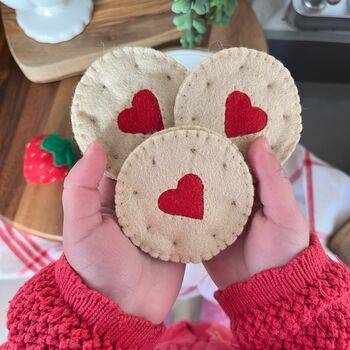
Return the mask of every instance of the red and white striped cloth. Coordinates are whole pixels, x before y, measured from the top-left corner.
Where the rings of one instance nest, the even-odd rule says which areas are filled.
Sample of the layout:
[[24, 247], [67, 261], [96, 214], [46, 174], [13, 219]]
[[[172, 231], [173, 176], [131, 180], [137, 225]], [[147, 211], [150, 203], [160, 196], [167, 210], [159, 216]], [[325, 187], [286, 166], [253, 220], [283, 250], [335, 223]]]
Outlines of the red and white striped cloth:
[[[291, 157], [284, 166], [287, 175], [292, 183], [294, 192], [300, 208], [309, 222], [310, 230], [317, 233], [325, 249], [330, 257], [335, 258], [335, 256], [327, 249], [326, 244], [329, 236], [337, 229], [350, 219], [350, 177], [341, 171], [322, 161], [316, 157], [303, 147], [299, 145]], [[195, 265], [189, 264], [186, 268], [185, 276], [182, 288], [180, 294], [180, 298], [189, 298], [195, 296], [200, 295], [212, 302], [217, 303], [213, 297], [213, 292], [217, 289], [202, 265]]]
[[[301, 209], [310, 222], [310, 229], [318, 233], [323, 245], [332, 232], [350, 218], [350, 177], [320, 160], [299, 145], [284, 167], [293, 185], [294, 192]], [[15, 229], [0, 219], [0, 279], [7, 279], [28, 278], [43, 267], [59, 257], [62, 252], [62, 245], [58, 242], [53, 242], [30, 235]], [[213, 300], [212, 296], [215, 286], [200, 263], [196, 265], [188, 264], [180, 297], [186, 298], [198, 295], [202, 295], [209, 300]]]
[[0, 220], [0, 279], [7, 279], [28, 278], [45, 266], [59, 257], [62, 252], [62, 244], [58, 242], [53, 242], [33, 236], [17, 230], [3, 220]]

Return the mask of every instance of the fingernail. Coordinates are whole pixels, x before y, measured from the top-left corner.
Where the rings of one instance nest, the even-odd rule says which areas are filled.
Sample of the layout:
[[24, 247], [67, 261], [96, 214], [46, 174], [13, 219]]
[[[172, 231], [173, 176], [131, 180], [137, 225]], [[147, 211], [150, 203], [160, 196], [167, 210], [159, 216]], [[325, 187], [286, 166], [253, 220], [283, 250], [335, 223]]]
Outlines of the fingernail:
[[265, 136], [264, 138], [265, 146], [268, 152], [272, 154], [273, 153], [270, 145], [267, 138]]
[[84, 157], [89, 156], [91, 154], [94, 147], [94, 143], [91, 143], [86, 150], [84, 154]]

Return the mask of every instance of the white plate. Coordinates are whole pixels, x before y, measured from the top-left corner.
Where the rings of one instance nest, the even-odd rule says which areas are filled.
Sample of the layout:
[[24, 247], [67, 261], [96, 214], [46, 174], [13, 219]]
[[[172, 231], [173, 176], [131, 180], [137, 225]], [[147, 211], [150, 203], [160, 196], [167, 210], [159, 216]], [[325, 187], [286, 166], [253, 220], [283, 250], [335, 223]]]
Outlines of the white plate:
[[198, 50], [191, 50], [180, 49], [176, 50], [171, 50], [165, 51], [165, 54], [173, 58], [178, 62], [185, 67], [190, 71], [193, 71], [194, 68], [207, 58], [212, 55], [212, 53], [208, 51]]

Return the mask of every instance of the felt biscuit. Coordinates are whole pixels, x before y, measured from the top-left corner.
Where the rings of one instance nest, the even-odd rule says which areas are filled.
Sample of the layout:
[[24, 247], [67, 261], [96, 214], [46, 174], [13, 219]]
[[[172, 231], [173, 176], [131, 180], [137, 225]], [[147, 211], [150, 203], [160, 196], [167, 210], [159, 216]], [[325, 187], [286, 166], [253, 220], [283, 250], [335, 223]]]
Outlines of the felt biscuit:
[[181, 126], [173, 127], [166, 129], [162, 130], [154, 134], [155, 135], [160, 135], [170, 132], [168, 131], [185, 130], [195, 130], [204, 131], [208, 133], [213, 134], [220, 137], [221, 135], [218, 133], [214, 131], [200, 126], [194, 125], [185, 125]]
[[242, 231], [251, 212], [253, 201], [253, 192], [252, 178], [248, 168], [236, 146], [226, 138], [213, 132], [197, 128], [191, 129], [187, 127], [183, 129], [175, 128], [155, 134], [138, 146], [127, 158], [118, 176], [115, 197], [117, 219], [124, 233], [134, 244], [153, 257], [168, 261], [187, 263], [198, 263], [204, 260], [209, 260], [234, 242]]
[[83, 153], [90, 143], [97, 139], [104, 147], [108, 160], [107, 174], [115, 179], [125, 159], [134, 148], [148, 137], [155, 132], [174, 125], [174, 118], [173, 111], [175, 98], [179, 87], [187, 74], [186, 69], [179, 64], [175, 60], [156, 50], [145, 48], [133, 48], [129, 47], [115, 50], [106, 54], [90, 66], [84, 74], [76, 88], [71, 110], [71, 116], [73, 131], [79, 146]]
[[300, 100], [295, 83], [288, 70], [275, 58], [265, 53], [245, 48], [232, 48], [223, 50], [207, 59], [202, 63], [185, 79], [180, 88], [175, 103], [174, 112], [176, 126], [189, 125], [198, 125], [215, 131], [231, 139], [239, 148], [245, 157], [249, 146], [253, 139], [260, 135], [266, 136], [276, 156], [282, 163], [289, 158], [300, 138], [300, 133], [302, 129]]

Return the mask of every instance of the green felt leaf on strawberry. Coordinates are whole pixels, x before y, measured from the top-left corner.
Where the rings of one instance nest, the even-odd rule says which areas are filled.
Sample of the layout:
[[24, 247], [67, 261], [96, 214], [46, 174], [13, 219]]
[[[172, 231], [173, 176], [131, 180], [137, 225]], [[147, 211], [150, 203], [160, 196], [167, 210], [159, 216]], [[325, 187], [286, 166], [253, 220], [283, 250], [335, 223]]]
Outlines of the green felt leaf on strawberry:
[[37, 184], [44, 184], [51, 183], [63, 180], [77, 160], [77, 156], [72, 143], [69, 139], [62, 138], [54, 133], [50, 135], [40, 135], [28, 142], [25, 153], [23, 171], [25, 179], [30, 183]]
[[41, 146], [42, 149], [52, 154], [54, 158], [54, 165], [59, 166], [67, 165], [70, 170], [73, 166], [77, 160], [77, 157], [74, 151], [73, 143], [68, 139], [62, 138], [56, 134], [52, 134], [43, 139]]

